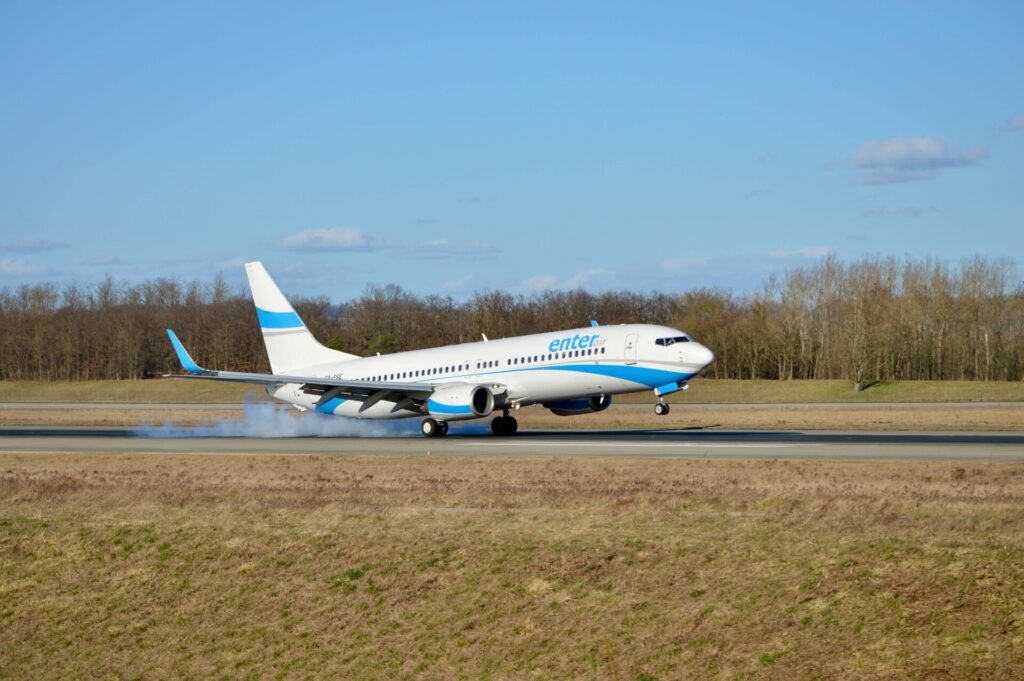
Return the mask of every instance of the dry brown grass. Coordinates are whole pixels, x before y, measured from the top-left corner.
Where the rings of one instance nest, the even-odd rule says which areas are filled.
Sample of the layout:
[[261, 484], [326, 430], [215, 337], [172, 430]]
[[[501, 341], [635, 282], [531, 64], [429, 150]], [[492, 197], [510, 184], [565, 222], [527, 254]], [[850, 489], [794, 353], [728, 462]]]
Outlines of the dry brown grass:
[[[883, 407], [850, 407], [842, 405], [762, 405], [756, 407], [721, 405], [676, 405], [667, 417], [656, 417], [650, 407], [635, 405], [614, 405], [606, 412], [573, 417], [559, 417], [540, 407], [523, 409], [516, 414], [522, 428], [643, 429], [713, 428], [730, 429], [805, 430], [920, 430], [1015, 431], [1024, 430], [1024, 404], [1005, 404], [981, 407], [976, 405], [891, 405]], [[225, 419], [237, 420], [242, 418], [243, 406], [211, 405], [202, 409], [184, 409], [171, 406], [124, 409], [115, 407], [98, 409], [69, 407], [58, 409], [24, 408], [0, 408], [0, 425], [65, 426], [127, 426], [172, 424], [184, 426], [212, 424]]]
[[0, 454], [0, 678], [579, 678], [610, 679], [741, 678], [971, 679], [1024, 678], [1024, 470], [1017, 466], [928, 463], [812, 463], [660, 460]]
[[[669, 396], [669, 401], [676, 403], [729, 404], [853, 403], [890, 402], [1024, 402], [1024, 381], [898, 381], [879, 383], [855, 392], [852, 382], [839, 380], [740, 380], [700, 378], [692, 382], [689, 390]], [[240, 402], [245, 399], [269, 400], [264, 390], [256, 386], [215, 381], [163, 379], [149, 380], [51, 382], [31, 381], [0, 381], [0, 402], [69, 402], [214, 403]], [[653, 402], [655, 398], [652, 391], [616, 396], [617, 403]]]

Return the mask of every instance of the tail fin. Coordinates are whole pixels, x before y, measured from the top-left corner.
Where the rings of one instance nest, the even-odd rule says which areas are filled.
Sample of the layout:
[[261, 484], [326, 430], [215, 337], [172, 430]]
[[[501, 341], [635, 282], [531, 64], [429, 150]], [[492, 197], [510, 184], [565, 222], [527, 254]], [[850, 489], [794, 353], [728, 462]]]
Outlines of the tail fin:
[[292, 372], [297, 369], [335, 362], [357, 359], [358, 356], [330, 349], [320, 344], [309, 331], [269, 275], [260, 261], [245, 264], [248, 279], [272, 371], [276, 374]]

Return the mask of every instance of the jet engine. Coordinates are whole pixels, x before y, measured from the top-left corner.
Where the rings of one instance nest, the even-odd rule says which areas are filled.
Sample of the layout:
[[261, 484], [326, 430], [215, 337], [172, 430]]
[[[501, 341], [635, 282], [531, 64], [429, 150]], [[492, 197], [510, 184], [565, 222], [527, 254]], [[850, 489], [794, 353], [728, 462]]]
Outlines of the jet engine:
[[429, 415], [437, 419], [447, 421], [476, 418], [486, 416], [493, 411], [495, 404], [495, 395], [487, 385], [475, 385], [458, 383], [442, 386], [435, 390], [427, 402], [427, 411]]
[[612, 397], [609, 395], [599, 395], [588, 398], [573, 400], [566, 400], [544, 403], [543, 406], [547, 408], [557, 415], [562, 416], [569, 416], [604, 411], [612, 404]]

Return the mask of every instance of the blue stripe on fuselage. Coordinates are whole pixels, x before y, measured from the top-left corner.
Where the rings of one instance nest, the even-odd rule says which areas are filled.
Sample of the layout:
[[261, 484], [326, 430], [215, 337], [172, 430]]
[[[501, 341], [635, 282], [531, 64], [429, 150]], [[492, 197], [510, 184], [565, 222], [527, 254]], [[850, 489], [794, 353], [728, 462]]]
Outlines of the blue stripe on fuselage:
[[651, 387], [668, 383], [688, 380], [693, 375], [664, 370], [631, 365], [610, 365], [581, 364], [579, 365], [560, 365], [532, 367], [528, 370], [550, 370], [569, 371], [594, 374], [625, 380]]
[[338, 407], [346, 401], [345, 399], [335, 397], [321, 405], [316, 407], [316, 411], [325, 414], [333, 415]]

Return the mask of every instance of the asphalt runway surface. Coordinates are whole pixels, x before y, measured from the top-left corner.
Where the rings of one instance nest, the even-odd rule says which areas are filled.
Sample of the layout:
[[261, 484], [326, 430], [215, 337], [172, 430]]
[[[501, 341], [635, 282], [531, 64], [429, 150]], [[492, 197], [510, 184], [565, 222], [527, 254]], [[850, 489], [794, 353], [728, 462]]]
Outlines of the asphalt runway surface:
[[201, 434], [203, 429], [177, 428], [175, 437], [149, 437], [132, 428], [82, 427], [7, 427], [0, 429], [0, 452], [96, 452], [174, 454], [353, 455], [550, 457], [630, 457], [708, 459], [787, 459], [796, 460], [1024, 462], [1024, 433], [772, 431], [673, 430], [525, 430], [512, 437], [501, 438], [483, 434], [481, 426], [463, 433], [455, 431], [446, 438], [398, 437], [212, 437]]

